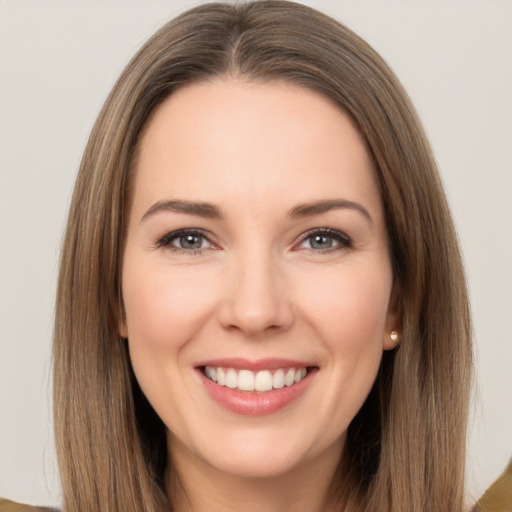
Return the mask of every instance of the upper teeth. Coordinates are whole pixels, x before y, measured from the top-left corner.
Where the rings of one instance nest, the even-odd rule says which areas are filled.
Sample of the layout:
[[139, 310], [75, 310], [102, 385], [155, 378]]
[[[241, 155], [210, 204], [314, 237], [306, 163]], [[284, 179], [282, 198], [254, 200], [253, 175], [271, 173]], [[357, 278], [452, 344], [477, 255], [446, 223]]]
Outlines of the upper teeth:
[[238, 370], [231, 368], [215, 367], [205, 366], [204, 373], [211, 380], [222, 386], [243, 391], [269, 391], [273, 389], [279, 389], [285, 386], [290, 386], [300, 381], [307, 375], [307, 368], [296, 368], [278, 369], [272, 373], [270, 370], [265, 370], [254, 372], [246, 369]]

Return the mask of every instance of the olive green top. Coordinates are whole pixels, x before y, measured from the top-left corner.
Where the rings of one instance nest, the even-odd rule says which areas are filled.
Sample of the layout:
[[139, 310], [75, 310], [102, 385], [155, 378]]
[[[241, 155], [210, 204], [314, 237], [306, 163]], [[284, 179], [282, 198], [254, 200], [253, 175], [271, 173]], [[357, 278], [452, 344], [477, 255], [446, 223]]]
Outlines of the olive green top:
[[[512, 512], [512, 459], [503, 473], [488, 489], [472, 510], [472, 512]], [[0, 498], [0, 512], [58, 512], [57, 508], [39, 507], [24, 505]]]
[[19, 504], [5, 499], [0, 498], [0, 512], [58, 512], [58, 510], [54, 508], [42, 507], [31, 506]]
[[493, 483], [474, 507], [473, 512], [512, 512], [512, 458], [507, 467], [500, 477]]

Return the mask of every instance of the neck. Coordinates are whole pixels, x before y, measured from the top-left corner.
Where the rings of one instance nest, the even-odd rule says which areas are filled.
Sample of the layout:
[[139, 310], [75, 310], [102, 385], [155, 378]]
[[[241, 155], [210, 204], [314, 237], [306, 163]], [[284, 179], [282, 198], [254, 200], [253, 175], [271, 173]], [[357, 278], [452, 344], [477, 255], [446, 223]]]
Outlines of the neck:
[[282, 474], [260, 477], [234, 475], [220, 471], [186, 451], [178, 442], [174, 442], [172, 453], [172, 470], [167, 473], [167, 486], [169, 498], [175, 512], [201, 512], [205, 510], [212, 512], [275, 512], [321, 512], [334, 509], [329, 497], [329, 493], [341, 452], [341, 447], [333, 447], [334, 452], [326, 456], [320, 456]]

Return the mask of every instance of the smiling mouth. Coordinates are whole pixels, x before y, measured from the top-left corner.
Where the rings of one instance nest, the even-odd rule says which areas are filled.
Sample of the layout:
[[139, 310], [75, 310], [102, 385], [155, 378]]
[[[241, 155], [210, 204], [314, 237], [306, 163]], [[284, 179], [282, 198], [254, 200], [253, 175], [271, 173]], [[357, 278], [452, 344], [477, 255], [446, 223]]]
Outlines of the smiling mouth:
[[222, 367], [204, 366], [202, 369], [203, 374], [210, 380], [219, 385], [238, 391], [263, 393], [287, 387], [291, 387], [300, 382], [308, 375], [312, 368], [308, 367], [288, 368], [282, 368], [267, 370], [252, 371], [247, 369], [239, 369]]

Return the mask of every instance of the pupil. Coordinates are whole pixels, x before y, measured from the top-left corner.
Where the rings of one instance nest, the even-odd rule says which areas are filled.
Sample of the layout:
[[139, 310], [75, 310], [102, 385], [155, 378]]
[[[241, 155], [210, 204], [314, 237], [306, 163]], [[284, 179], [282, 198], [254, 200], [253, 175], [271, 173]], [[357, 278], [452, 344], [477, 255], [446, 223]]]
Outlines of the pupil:
[[201, 239], [199, 236], [193, 235], [183, 235], [180, 240], [182, 248], [183, 247], [189, 249], [197, 249], [201, 247]]
[[332, 239], [329, 238], [324, 236], [318, 235], [317, 235], [312, 238], [311, 244], [312, 248], [317, 248], [321, 249], [330, 248], [332, 245]]

